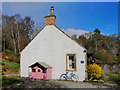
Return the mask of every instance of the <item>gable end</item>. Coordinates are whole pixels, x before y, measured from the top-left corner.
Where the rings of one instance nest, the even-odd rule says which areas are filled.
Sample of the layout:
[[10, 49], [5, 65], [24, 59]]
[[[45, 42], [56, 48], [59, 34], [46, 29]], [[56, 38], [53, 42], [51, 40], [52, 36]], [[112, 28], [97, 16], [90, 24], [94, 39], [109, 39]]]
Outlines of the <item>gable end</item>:
[[[59, 28], [57, 26], [53, 25], [54, 26], [65, 35], [76, 43], [80, 46], [86, 50], [86, 48], [79, 44], [75, 41], [68, 35], [63, 31]], [[25, 46], [21, 52], [31, 43], [34, 39], [45, 27], [45, 25], [34, 38]]]

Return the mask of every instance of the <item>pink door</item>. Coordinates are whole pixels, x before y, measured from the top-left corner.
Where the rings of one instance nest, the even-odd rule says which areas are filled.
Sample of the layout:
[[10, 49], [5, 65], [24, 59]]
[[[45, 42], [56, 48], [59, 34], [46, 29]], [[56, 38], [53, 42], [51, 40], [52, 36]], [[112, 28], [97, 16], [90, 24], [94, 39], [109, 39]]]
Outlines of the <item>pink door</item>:
[[43, 77], [43, 72], [42, 74], [43, 70], [41, 68], [37, 68], [39, 69], [36, 69], [36, 78], [38, 79], [42, 79]]

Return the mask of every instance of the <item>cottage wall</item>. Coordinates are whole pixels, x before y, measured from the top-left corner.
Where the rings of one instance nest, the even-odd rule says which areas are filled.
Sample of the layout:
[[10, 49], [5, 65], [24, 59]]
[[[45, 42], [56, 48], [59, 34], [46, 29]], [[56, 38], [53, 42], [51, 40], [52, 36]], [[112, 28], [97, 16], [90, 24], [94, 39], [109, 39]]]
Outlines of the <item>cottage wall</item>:
[[79, 76], [79, 81], [83, 81], [85, 78], [85, 63], [82, 63], [80, 62], [83, 61], [85, 62], [85, 53], [82, 52], [85, 50], [85, 49], [77, 44], [76, 42], [72, 40], [67, 36], [59, 30], [55, 26], [51, 25], [46, 25], [42, 31], [32, 40], [29, 44], [21, 53], [21, 76], [23, 77], [27, 77], [28, 75], [28, 66], [36, 62], [45, 62], [51, 66], [52, 66], [52, 79], [59, 79], [60, 75], [66, 72], [66, 54], [68, 54], [72, 53], [76, 54], [76, 69], [78, 69], [74, 72]]
[[52, 46], [52, 51], [53, 49], [52, 54], [53, 54], [52, 57], [53, 62], [52, 65], [53, 66], [52, 71], [53, 71], [52, 74], [52, 78], [55, 79], [57, 78], [58, 79], [61, 74], [66, 73], [66, 54], [76, 54], [76, 68], [77, 70], [75, 71], [76, 75], [80, 76], [79, 77], [79, 80], [82, 81], [85, 79], [85, 63], [84, 64], [81, 64], [81, 60], [82, 61], [86, 62], [85, 61], [85, 53], [83, 53], [84, 50], [85, 49], [80, 46], [74, 41], [69, 38], [59, 30], [54, 29], [50, 32], [52, 32], [52, 40], [53, 42], [51, 46]]
[[28, 76], [27, 71], [28, 73], [28, 66], [29, 66], [35, 63], [36, 62], [45, 62], [50, 65], [51, 65], [52, 62], [50, 61], [51, 59], [51, 54], [52, 50], [50, 46], [51, 46], [51, 37], [50, 30], [47, 30], [47, 27], [45, 27], [44, 30], [43, 30], [34, 38], [35, 39], [31, 41], [25, 48], [21, 53], [21, 59], [20, 61], [21, 65], [20, 63], [21, 67], [20, 65], [21, 69], [21, 75], [22, 77], [26, 77]]

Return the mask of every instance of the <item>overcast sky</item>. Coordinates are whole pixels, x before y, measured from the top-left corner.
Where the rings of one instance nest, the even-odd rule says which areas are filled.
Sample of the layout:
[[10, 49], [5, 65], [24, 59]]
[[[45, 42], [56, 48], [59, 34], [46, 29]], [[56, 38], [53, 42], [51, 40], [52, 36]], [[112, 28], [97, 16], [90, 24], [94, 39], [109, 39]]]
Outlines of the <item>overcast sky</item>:
[[54, 11], [57, 18], [57, 19], [56, 23], [59, 28], [62, 29], [66, 30], [71, 29], [76, 30], [81, 29], [79, 30], [91, 31], [91, 32], [96, 28], [97, 28], [104, 34], [111, 34], [118, 33], [118, 3], [116, 2], [55, 2], [49, 2], [51, 3], [45, 2], [25, 2], [3, 2], [2, 5], [2, 13], [5, 15], [9, 15], [9, 16], [20, 13], [19, 14], [23, 17], [28, 16], [30, 16], [35, 23], [39, 23], [39, 22], [43, 23], [44, 21], [44, 16], [47, 16], [45, 15], [50, 14], [50, 7], [53, 6], [55, 10]]

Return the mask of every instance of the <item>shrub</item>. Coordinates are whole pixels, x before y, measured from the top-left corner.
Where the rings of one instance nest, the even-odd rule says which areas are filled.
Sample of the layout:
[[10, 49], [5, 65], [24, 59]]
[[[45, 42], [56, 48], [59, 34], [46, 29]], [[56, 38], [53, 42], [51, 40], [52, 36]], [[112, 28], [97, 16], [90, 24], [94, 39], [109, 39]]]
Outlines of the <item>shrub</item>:
[[7, 60], [10, 61], [18, 63], [20, 62], [20, 58], [18, 54], [14, 54], [12, 53], [7, 55], [5, 52], [2, 52], [2, 58]]
[[2, 58], [5, 58], [6, 55], [5, 52], [2, 52]]
[[20, 58], [14, 55], [12, 55], [8, 56], [8, 59], [5, 59], [13, 62], [19, 63], [20, 59]]
[[93, 80], [93, 79], [97, 79], [97, 80], [101, 78], [102, 76], [102, 68], [98, 65], [94, 63], [95, 64], [89, 64], [87, 67], [88, 79]]
[[98, 51], [96, 56], [98, 60], [99, 60], [103, 63], [113, 63], [114, 59], [114, 58], [113, 54], [104, 49], [100, 49], [102, 50]]

